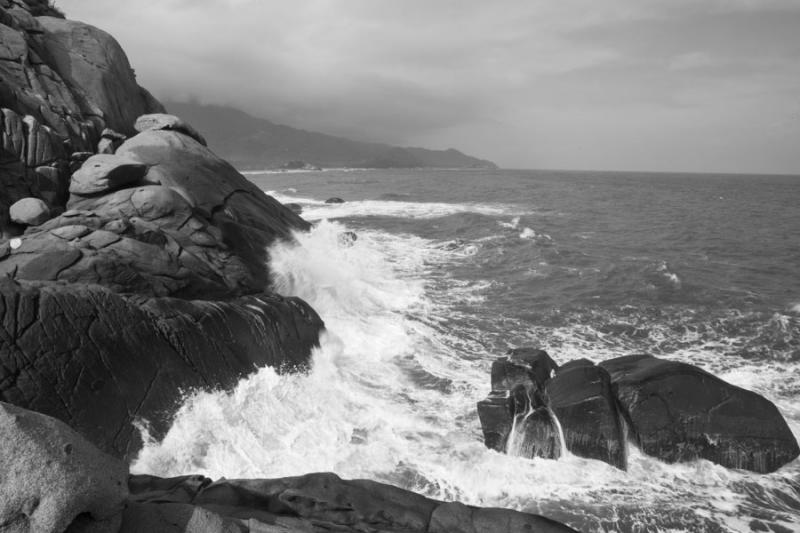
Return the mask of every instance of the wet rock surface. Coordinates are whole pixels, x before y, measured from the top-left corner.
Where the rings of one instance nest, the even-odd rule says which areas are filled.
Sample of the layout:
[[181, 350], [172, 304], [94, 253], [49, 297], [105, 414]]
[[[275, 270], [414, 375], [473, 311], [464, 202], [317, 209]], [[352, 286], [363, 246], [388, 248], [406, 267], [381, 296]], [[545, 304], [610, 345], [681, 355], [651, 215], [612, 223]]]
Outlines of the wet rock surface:
[[151, 531], [185, 531], [190, 524], [201, 523], [205, 525], [193, 531], [293, 531], [390, 532], [449, 533], [508, 532], [529, 531], [542, 533], [573, 532], [571, 528], [541, 516], [502, 509], [480, 508], [454, 502], [448, 503], [434, 500], [393, 486], [366, 480], [344, 480], [329, 472], [295, 477], [267, 480], [220, 480], [215, 482], [200, 475], [166, 479], [149, 476], [130, 476], [131, 502], [126, 510], [121, 531], [127, 533]]
[[[477, 404], [486, 446], [495, 450], [528, 457], [556, 458], [562, 453], [561, 446], [577, 456], [598, 459], [622, 469], [627, 469], [627, 446], [632, 443], [647, 454], [668, 462], [689, 461], [703, 458], [727, 467], [763, 473], [773, 472], [800, 455], [800, 449], [785, 420], [773, 403], [753, 392], [731, 385], [693, 365], [660, 359], [649, 355], [634, 355], [607, 360], [597, 365], [586, 359], [571, 361], [559, 367], [541, 350], [513, 350], [492, 364], [492, 390], [487, 398]], [[554, 442], [554, 431], [561, 431], [559, 442]]]
[[660, 359], [649, 355], [633, 355], [605, 361], [599, 364], [609, 372], [614, 392], [625, 418], [629, 421], [632, 437], [643, 452], [668, 462], [687, 461], [702, 458], [730, 468], [736, 468], [765, 473], [774, 471], [800, 455], [800, 448], [785, 420], [772, 402], [753, 392], [731, 385], [693, 365]]

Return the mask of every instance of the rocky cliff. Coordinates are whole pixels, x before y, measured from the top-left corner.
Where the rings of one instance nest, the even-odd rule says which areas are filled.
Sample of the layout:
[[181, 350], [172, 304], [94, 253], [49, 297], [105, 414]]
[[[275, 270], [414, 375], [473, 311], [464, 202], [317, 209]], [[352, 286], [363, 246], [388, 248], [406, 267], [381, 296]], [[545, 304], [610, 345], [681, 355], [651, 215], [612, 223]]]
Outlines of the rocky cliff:
[[190, 125], [173, 116], [156, 113], [164, 108], [138, 85], [124, 52], [111, 36], [89, 25], [46, 15], [55, 13], [39, 2], [3, 1], [0, 5], [0, 107], [2, 111], [2, 156], [0, 171], [0, 399], [49, 414], [70, 424], [107, 452], [123, 457], [134, 453], [139, 443], [134, 421], [148, 419], [156, 433], [165, 430], [183, 388], [231, 386], [243, 376], [266, 364], [285, 370], [306, 366], [323, 324], [306, 302], [271, 294], [267, 250], [271, 243], [308, 228], [307, 222], [266, 195], [206, 147], [204, 138]]

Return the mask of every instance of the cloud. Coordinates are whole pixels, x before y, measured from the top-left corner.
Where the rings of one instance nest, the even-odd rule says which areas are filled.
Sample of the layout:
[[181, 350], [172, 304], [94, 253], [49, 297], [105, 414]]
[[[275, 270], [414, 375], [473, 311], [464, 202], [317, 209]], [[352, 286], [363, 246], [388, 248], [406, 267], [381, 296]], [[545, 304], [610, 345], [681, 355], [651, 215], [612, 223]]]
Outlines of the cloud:
[[271, 0], [141, 0], [125, 3], [83, 0], [57, 0], [70, 17], [90, 22], [114, 34], [126, 49], [142, 83], [161, 99], [188, 99], [233, 105], [270, 120], [365, 140], [459, 148], [513, 167], [626, 168], [720, 170], [755, 170], [800, 172], [799, 138], [796, 129], [772, 141], [767, 158], [761, 151], [766, 127], [790, 115], [800, 90], [799, 41], [800, 4], [793, 0], [596, 0], [511, 0], [500, 3], [481, 0], [370, 0], [282, 2]]

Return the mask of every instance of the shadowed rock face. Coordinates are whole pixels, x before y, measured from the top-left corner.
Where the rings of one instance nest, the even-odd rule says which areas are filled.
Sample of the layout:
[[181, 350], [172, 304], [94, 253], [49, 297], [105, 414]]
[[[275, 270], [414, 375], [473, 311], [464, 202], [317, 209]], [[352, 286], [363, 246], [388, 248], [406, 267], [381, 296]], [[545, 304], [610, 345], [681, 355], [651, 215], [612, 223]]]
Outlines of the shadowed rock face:
[[478, 508], [455, 502], [445, 503], [388, 485], [366, 480], [344, 480], [333, 474], [323, 473], [269, 480], [221, 480], [214, 482], [200, 475], [166, 479], [140, 475], [130, 477], [131, 499], [123, 517], [122, 533], [142, 533], [151, 531], [184, 532], [188, 524], [201, 522], [212, 526], [202, 531], [339, 531], [343, 532], [390, 531], [413, 533], [473, 533], [478, 532], [509, 533], [523, 531], [542, 533], [560, 533], [575, 532], [571, 528], [541, 516], [502, 509]]
[[134, 133], [133, 123], [142, 114], [163, 111], [163, 106], [136, 84], [135, 76], [120, 45], [107, 33], [83, 23], [49, 16], [58, 14], [42, 1], [0, 0], [0, 231], [7, 236], [21, 232], [8, 219], [8, 207], [23, 197], [41, 198], [52, 208], [63, 205], [70, 172], [70, 155], [74, 152], [93, 152], [105, 127], [130, 135]]
[[621, 421], [611, 388], [610, 377], [604, 369], [585, 359], [570, 362], [560, 367], [555, 376], [546, 384], [546, 394], [550, 407], [560, 421], [566, 446], [574, 455], [602, 460], [624, 470], [627, 466], [626, 445]]
[[597, 365], [586, 359], [572, 361], [554, 369], [552, 360], [540, 353], [536, 357], [514, 358], [513, 353], [495, 361], [492, 366], [492, 393], [477, 405], [487, 447], [527, 457], [557, 458], [561, 452], [552, 440], [556, 420], [561, 426], [565, 447], [575, 455], [602, 460], [619, 468], [627, 468], [626, 429], [643, 452], [668, 462], [687, 461], [703, 458], [728, 467], [764, 473], [773, 471], [800, 456], [800, 449], [790, 429], [773, 403], [755, 393], [731, 385], [692, 365], [659, 359], [648, 355], [635, 355], [608, 360]]
[[146, 299], [118, 294], [97, 285], [67, 285], [56, 283], [14, 282], [9, 280], [0, 283], [0, 400], [48, 414], [69, 424], [105, 451], [121, 457], [129, 456], [140, 447], [140, 438], [133, 424], [140, 417], [148, 420], [155, 436], [164, 435], [184, 389], [232, 387], [239, 378], [263, 366], [289, 370], [306, 365], [310, 346], [323, 325], [312, 309], [301, 300], [265, 293], [221, 301], [197, 301], [162, 298]]

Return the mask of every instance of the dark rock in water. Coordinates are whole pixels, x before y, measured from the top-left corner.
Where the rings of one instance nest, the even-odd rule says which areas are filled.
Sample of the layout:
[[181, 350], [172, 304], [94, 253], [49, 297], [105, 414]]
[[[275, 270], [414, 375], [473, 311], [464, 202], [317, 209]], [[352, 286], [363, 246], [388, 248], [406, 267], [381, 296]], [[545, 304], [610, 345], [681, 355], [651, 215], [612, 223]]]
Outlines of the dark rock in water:
[[519, 383], [528, 382], [540, 390], [548, 379], [554, 374], [559, 367], [544, 350], [526, 347], [510, 349], [507, 353], [505, 358], [501, 358], [494, 361], [492, 367], [492, 390], [511, 389]]
[[156, 435], [163, 436], [183, 389], [232, 386], [242, 377], [266, 365], [282, 370], [306, 366], [309, 351], [315, 343], [322, 323], [312, 309], [299, 299], [266, 294], [246, 296], [224, 301], [206, 301], [121, 295], [96, 285], [43, 283], [0, 282], [0, 316], [4, 322], [0, 335], [0, 400], [55, 416], [77, 430], [102, 449], [117, 456], [130, 456], [140, 445], [133, 423], [138, 416], [149, 420]]
[[623, 427], [611, 389], [610, 378], [606, 370], [587, 360], [583, 359], [569, 362], [561, 366], [554, 377], [546, 383], [546, 393], [550, 407], [557, 417], [562, 429], [566, 448], [576, 456], [598, 459], [623, 469], [627, 469], [627, 454], [625, 437]]
[[492, 363], [492, 393], [477, 405], [486, 447], [528, 457], [556, 457], [560, 454], [555, 437], [560, 426], [566, 448], [577, 456], [599, 459], [624, 470], [627, 466], [627, 430], [643, 452], [669, 462], [686, 461], [703, 458], [728, 467], [770, 473], [800, 456], [800, 449], [790, 429], [774, 404], [755, 393], [731, 385], [692, 365], [658, 359], [647, 354], [610, 359], [598, 365], [586, 359], [575, 360], [558, 367], [544, 351], [518, 348]]
[[298, 215], [302, 213], [303, 209], [301, 205], [297, 203], [288, 203], [284, 204], [284, 206], [289, 209], [293, 212]]
[[10, 532], [42, 532], [87, 531], [113, 533], [119, 531], [128, 491], [128, 469], [124, 463], [102, 453], [64, 423], [49, 417], [0, 402], [0, 511], [0, 530]]
[[660, 359], [647, 355], [633, 355], [604, 361], [601, 366], [609, 372], [614, 392], [629, 423], [632, 434], [643, 452], [669, 462], [686, 461], [703, 458], [730, 468], [738, 468], [764, 473], [774, 471], [799, 456], [800, 448], [786, 422], [772, 402], [753, 392], [731, 385], [701, 369], [688, 364]]
[[346, 202], [342, 199], [337, 197], [333, 197], [328, 199], [324, 202], [327, 204], [339, 204], [344, 203]]
[[517, 412], [513, 433], [509, 437], [506, 452], [512, 455], [529, 458], [539, 457], [549, 459], [558, 459], [562, 454], [562, 445], [559, 433], [558, 423], [549, 409], [544, 407], [540, 407], [527, 411]]
[[513, 425], [515, 409], [509, 391], [498, 390], [490, 392], [486, 399], [479, 401], [477, 408], [479, 417], [484, 436], [485, 445], [489, 448], [501, 452], [505, 451], [507, 440]]
[[484, 509], [453, 502], [447, 503], [431, 499], [393, 486], [366, 480], [344, 480], [329, 472], [288, 478], [251, 480], [220, 480], [216, 482], [197, 476], [164, 479], [151, 476], [130, 476], [131, 497], [123, 519], [121, 533], [143, 533], [152, 531], [183, 532], [190, 522], [208, 524], [206, 531], [339, 531], [343, 533], [374, 531], [417, 533], [473, 533], [478, 532], [509, 533], [523, 531], [542, 533], [568, 533], [576, 530], [542, 516], [501, 509]]
[[341, 245], [346, 246], [351, 246], [359, 239], [356, 233], [352, 231], [347, 231], [338, 235], [338, 241]]
[[516, 348], [508, 351], [507, 355], [493, 361], [491, 373], [492, 391], [486, 399], [478, 403], [478, 413], [484, 433], [485, 442], [487, 446], [498, 451], [505, 451], [515, 418], [528, 413], [531, 407], [544, 407], [542, 395], [546, 381], [555, 372], [557, 365], [545, 351], [532, 348]]

